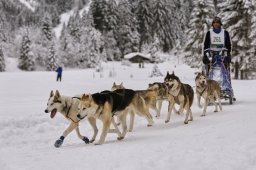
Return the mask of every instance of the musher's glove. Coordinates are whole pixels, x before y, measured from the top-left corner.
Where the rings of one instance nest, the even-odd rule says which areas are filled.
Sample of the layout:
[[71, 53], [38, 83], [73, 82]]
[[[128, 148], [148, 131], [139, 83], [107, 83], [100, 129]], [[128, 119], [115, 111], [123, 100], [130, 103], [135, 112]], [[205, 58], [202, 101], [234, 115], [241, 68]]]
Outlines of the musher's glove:
[[230, 63], [231, 63], [231, 55], [229, 53], [227, 56], [227, 62]]
[[210, 62], [210, 61], [207, 55], [204, 55], [203, 58], [203, 63], [205, 64], [209, 64]]

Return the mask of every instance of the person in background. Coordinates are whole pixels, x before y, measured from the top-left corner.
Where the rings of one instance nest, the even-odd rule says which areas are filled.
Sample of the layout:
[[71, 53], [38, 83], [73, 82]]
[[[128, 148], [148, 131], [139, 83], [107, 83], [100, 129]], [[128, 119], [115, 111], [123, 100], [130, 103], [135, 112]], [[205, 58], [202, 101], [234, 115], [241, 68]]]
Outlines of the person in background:
[[60, 81], [61, 83], [62, 76], [62, 72], [63, 70], [61, 66], [59, 66], [56, 71], [57, 73], [57, 80], [55, 81]]

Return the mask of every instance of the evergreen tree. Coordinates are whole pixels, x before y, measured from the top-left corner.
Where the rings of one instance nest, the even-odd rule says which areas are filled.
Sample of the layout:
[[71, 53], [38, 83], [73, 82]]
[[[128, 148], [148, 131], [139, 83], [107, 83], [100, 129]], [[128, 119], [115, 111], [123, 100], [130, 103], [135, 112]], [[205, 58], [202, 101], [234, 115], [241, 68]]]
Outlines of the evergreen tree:
[[57, 68], [58, 67], [56, 54], [55, 53], [54, 45], [53, 43], [50, 47], [48, 56], [48, 60], [46, 61], [48, 61], [47, 65], [46, 69], [47, 67], [47, 71], [55, 71]]
[[[220, 10], [220, 15], [222, 16], [224, 25], [226, 27], [230, 34], [232, 42], [232, 56], [235, 56], [239, 58], [242, 57], [248, 56], [248, 51], [250, 47], [250, 44], [251, 40], [249, 39], [251, 24], [251, 16], [249, 12], [252, 6], [246, 3], [248, 1], [246, 0], [232, 0], [228, 1], [224, 1], [223, 3], [219, 4]], [[237, 59], [233, 57], [235, 61]]]
[[30, 49], [30, 45], [31, 43], [29, 38], [28, 35], [24, 35], [22, 39], [22, 45], [20, 51], [20, 55], [18, 67], [22, 70], [29, 71], [31, 71], [35, 70], [35, 64], [32, 51]]
[[249, 38], [252, 40], [250, 46], [250, 51], [249, 49], [250, 54], [249, 54], [251, 58], [251, 67], [254, 72], [256, 72], [256, 57], [255, 59], [256, 53], [256, 0], [253, 0], [252, 18], [251, 22], [252, 20], [251, 30]]
[[[159, 1], [154, 1], [153, 15], [152, 27], [152, 32], [153, 36], [155, 33], [158, 38], [162, 47], [163, 47], [163, 51], [168, 51], [174, 47], [175, 45], [175, 39], [177, 39], [177, 30], [181, 30], [178, 28], [177, 29], [178, 24], [173, 22], [173, 18], [170, 14], [170, 11], [168, 11], [167, 6], [167, 2], [166, 0], [163, 0]], [[153, 41], [153, 40], [154, 39], [150, 40]]]
[[156, 63], [153, 67], [152, 71], [149, 77], [162, 77], [163, 75], [157, 65]]
[[245, 75], [241, 75], [242, 77], [247, 78], [248, 78], [247, 74], [248, 70], [252, 67], [252, 60], [253, 60], [255, 56], [251, 56], [250, 54], [251, 42], [250, 36], [252, 21], [252, 16], [251, 12], [253, 8], [251, 1], [243, 0], [232, 0], [228, 1], [224, 1], [224, 2], [220, 4], [220, 13], [222, 17], [223, 15], [225, 25], [230, 34], [232, 43], [232, 60], [233, 62], [238, 61], [240, 61], [240, 69], [243, 70], [243, 71]]
[[138, 31], [140, 35], [139, 51], [140, 50], [141, 52], [141, 48], [144, 43], [149, 43], [152, 38], [152, 30], [151, 26], [153, 21], [152, 4], [152, 0], [139, 0], [137, 5], [136, 6], [136, 10], [135, 12], [137, 17], [138, 23]]
[[209, 29], [211, 25], [212, 19], [214, 15], [214, 8], [213, 1], [211, 0], [199, 0], [193, 2], [193, 7], [189, 24], [187, 32], [187, 43], [186, 41], [184, 52], [185, 50], [185, 61], [193, 67], [198, 67], [201, 65], [202, 61], [202, 48], [204, 37]]
[[6, 71], [5, 70], [5, 66], [6, 68], [5, 61], [3, 53], [1, 46], [0, 44], [0, 72]]
[[131, 52], [139, 52], [140, 35], [138, 32], [138, 22], [135, 15], [133, 13], [134, 8], [133, 7], [131, 3], [126, 0], [123, 0], [119, 2], [118, 7], [118, 11], [120, 19], [118, 21], [118, 28], [119, 29], [115, 30], [114, 34], [117, 41], [117, 45], [119, 48], [122, 56]]
[[52, 39], [52, 26], [50, 14], [46, 13], [42, 21], [42, 32], [45, 37], [48, 41], [51, 41]]
[[92, 10], [92, 15], [94, 19], [95, 28], [102, 32], [107, 31], [110, 27], [107, 22], [106, 15], [107, 12], [105, 12], [109, 9], [107, 9], [108, 5], [107, 7], [107, 1], [105, 0], [92, 0], [90, 7], [91, 12]]

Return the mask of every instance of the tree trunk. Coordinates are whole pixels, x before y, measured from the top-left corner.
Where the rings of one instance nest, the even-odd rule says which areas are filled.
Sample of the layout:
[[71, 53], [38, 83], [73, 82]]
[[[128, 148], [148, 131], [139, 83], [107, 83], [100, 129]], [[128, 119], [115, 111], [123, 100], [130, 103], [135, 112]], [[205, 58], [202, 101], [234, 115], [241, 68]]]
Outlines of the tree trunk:
[[240, 79], [243, 80], [244, 78], [244, 74], [243, 76], [244, 72], [245, 71], [241, 70], [240, 75]]
[[235, 75], [234, 79], [238, 79], [239, 69], [239, 64], [236, 60], [235, 65]]

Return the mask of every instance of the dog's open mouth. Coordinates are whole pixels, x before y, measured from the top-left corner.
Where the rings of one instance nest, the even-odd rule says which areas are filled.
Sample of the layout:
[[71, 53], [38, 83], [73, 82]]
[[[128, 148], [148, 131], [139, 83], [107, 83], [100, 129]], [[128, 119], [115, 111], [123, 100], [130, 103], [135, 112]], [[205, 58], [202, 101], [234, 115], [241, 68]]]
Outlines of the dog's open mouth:
[[57, 109], [53, 109], [51, 112], [50, 117], [53, 118], [54, 118], [57, 112]]

